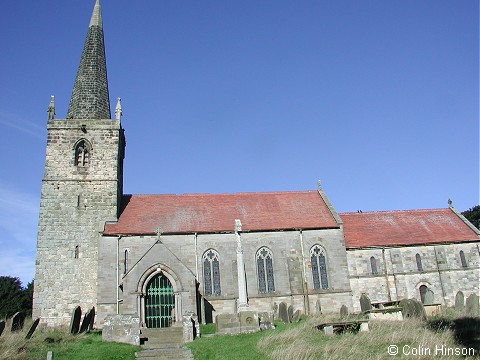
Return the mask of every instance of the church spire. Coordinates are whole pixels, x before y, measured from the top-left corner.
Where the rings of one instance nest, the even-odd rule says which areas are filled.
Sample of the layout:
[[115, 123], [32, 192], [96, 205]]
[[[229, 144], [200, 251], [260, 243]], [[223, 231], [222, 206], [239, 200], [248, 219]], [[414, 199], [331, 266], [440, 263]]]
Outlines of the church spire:
[[96, 0], [89, 26], [74, 85], [67, 114], [67, 119], [111, 119], [108, 87], [104, 43], [103, 29], [100, 4], [100, 0]]

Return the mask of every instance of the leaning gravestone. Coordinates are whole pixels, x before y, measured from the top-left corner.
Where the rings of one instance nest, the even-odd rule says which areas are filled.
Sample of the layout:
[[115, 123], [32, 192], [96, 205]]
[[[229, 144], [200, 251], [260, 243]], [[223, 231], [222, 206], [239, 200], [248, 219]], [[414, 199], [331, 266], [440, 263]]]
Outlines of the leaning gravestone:
[[465, 303], [464, 295], [462, 291], [458, 291], [455, 297], [455, 309], [463, 312], [464, 311]]
[[81, 307], [79, 306], [77, 306], [74, 310], [72, 315], [70, 327], [70, 333], [72, 334], [76, 334], [79, 332], [80, 328], [81, 314], [82, 314]]
[[287, 305], [285, 302], [281, 302], [279, 306], [279, 317], [281, 321], [285, 323], [289, 323], [288, 311], [287, 310]]
[[25, 314], [22, 312], [18, 312], [13, 316], [11, 326], [11, 332], [21, 331], [23, 329], [25, 318]]
[[279, 317], [278, 314], [278, 305], [277, 303], [273, 303], [273, 306], [272, 307], [274, 312], [274, 316], [278, 318]]
[[95, 307], [91, 307], [93, 308], [90, 311], [90, 317], [91, 315], [90, 321], [88, 325], [88, 330], [86, 331], [90, 332], [92, 331], [94, 327], [95, 318], [96, 310], [95, 312]]
[[299, 309], [295, 311], [292, 317], [292, 322], [295, 323], [299, 322], [300, 320], [301, 313]]
[[348, 316], [348, 308], [344, 305], [342, 305], [340, 309], [340, 317], [343, 318], [344, 318]]
[[288, 314], [288, 319], [291, 324], [293, 316], [294, 311], [293, 310], [293, 306], [291, 305], [287, 307], [289, 308], [287, 310]]
[[6, 324], [7, 323], [3, 320], [1, 321], [0, 322], [0, 336], [1, 336], [5, 328]]
[[476, 317], [480, 315], [480, 311], [479, 296], [475, 294], [472, 294], [467, 298], [466, 303], [466, 311], [467, 315]]
[[363, 312], [371, 310], [372, 308], [371, 302], [369, 298], [366, 294], [362, 294], [360, 298], [360, 304], [362, 313]]
[[93, 323], [95, 314], [95, 309], [93, 306], [92, 309], [85, 315], [80, 328], [80, 333], [85, 333], [83, 332], [91, 331], [93, 327]]
[[26, 340], [30, 339], [33, 335], [33, 334], [37, 327], [40, 321], [40, 318], [37, 318], [33, 323], [30, 328], [25, 338]]

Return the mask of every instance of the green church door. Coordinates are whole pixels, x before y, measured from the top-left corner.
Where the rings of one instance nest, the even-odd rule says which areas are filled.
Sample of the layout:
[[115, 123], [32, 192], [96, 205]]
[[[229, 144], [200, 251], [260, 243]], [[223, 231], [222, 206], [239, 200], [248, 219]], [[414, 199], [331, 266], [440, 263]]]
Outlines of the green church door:
[[174, 319], [173, 311], [175, 304], [175, 297], [172, 286], [168, 278], [161, 273], [152, 278], [148, 283], [145, 300], [145, 319], [147, 328], [161, 328], [170, 327]]

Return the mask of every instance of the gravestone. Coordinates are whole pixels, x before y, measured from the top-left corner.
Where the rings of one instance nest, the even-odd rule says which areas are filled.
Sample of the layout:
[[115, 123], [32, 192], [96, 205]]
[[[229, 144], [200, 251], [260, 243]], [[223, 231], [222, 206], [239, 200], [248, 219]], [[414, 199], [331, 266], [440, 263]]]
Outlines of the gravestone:
[[425, 294], [424, 303], [426, 305], [430, 305], [434, 303], [434, 292], [431, 290], [429, 288]]
[[47, 354], [46, 360], [51, 360], [53, 359], [53, 355], [52, 351], [48, 351]]
[[300, 320], [301, 312], [299, 309], [295, 311], [292, 317], [292, 322], [295, 323], [299, 322]]
[[372, 308], [371, 302], [369, 298], [366, 294], [362, 294], [360, 298], [361, 313], [362, 312], [363, 312], [371, 310]]
[[321, 307], [320, 300], [316, 300], [315, 307], [316, 314], [321, 314]]
[[279, 319], [283, 322], [285, 323], [289, 323], [289, 319], [288, 314], [287, 305], [285, 302], [281, 302], [279, 306]]
[[95, 309], [93, 306], [92, 309], [85, 315], [80, 328], [80, 333], [83, 333], [92, 330], [95, 313]]
[[342, 305], [340, 309], [340, 317], [343, 318], [344, 318], [348, 316], [348, 308], [344, 305]]
[[455, 297], [455, 309], [463, 312], [465, 307], [465, 302], [464, 295], [462, 291], [458, 291]]
[[260, 325], [260, 330], [262, 330], [275, 329], [274, 320], [274, 313], [272, 312], [259, 312], [258, 314]]
[[467, 298], [466, 303], [466, 313], [467, 315], [476, 317], [480, 315], [480, 311], [479, 296], [475, 294], [472, 294]]
[[294, 311], [293, 312], [293, 307], [294, 306], [290, 305], [287, 310], [288, 314], [288, 319], [290, 323], [292, 322]]
[[22, 312], [18, 312], [13, 316], [11, 326], [11, 332], [21, 331], [23, 329], [25, 318], [25, 314]]
[[95, 312], [95, 307], [91, 307], [93, 308], [90, 311], [91, 318], [90, 319], [90, 323], [88, 325], [88, 330], [86, 331], [90, 332], [92, 331], [94, 327], [95, 318], [96, 310]]
[[30, 328], [25, 338], [26, 340], [30, 339], [33, 335], [33, 334], [37, 327], [40, 321], [40, 318], [37, 318], [33, 323]]
[[425, 310], [423, 304], [418, 301], [415, 299], [402, 299], [399, 304], [402, 309], [402, 314], [403, 318], [415, 317], [420, 318], [425, 320], [426, 316]]
[[78, 306], [74, 309], [72, 316], [70, 326], [70, 333], [72, 334], [76, 334], [78, 333], [80, 329], [81, 315], [82, 313], [81, 308], [82, 307]]
[[273, 303], [272, 309], [273, 308], [274, 315], [277, 319], [279, 317], [278, 314], [278, 305], [277, 303]]
[[6, 324], [7, 323], [3, 320], [1, 321], [0, 322], [0, 336], [1, 336], [5, 328]]

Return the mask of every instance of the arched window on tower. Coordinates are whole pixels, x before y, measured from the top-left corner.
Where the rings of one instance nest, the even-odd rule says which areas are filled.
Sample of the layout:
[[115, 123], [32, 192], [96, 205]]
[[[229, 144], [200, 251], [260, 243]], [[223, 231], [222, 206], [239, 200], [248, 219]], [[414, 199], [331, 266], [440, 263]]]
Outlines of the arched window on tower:
[[75, 166], [80, 167], [87, 167], [90, 163], [91, 151], [91, 147], [89, 143], [85, 140], [81, 140], [76, 144], [75, 149]]
[[463, 268], [467, 268], [468, 266], [468, 264], [466, 260], [465, 255], [462, 249], [459, 254], [460, 256], [461, 265]]
[[80, 252], [80, 248], [79, 245], [76, 245], [74, 251], [74, 257], [75, 259], [79, 259]]
[[423, 272], [423, 269], [421, 257], [419, 253], [417, 253], [416, 256], [416, 262], [418, 271]]
[[371, 272], [373, 275], [377, 275], [378, 273], [377, 265], [376, 260], [374, 256], [373, 255], [370, 259], [371, 268]]
[[263, 294], [267, 293], [271, 293], [275, 291], [274, 277], [273, 268], [273, 256], [271, 250], [266, 247], [262, 247], [257, 251], [256, 256], [257, 265], [258, 287], [259, 293]]
[[316, 244], [310, 250], [314, 289], [320, 290], [321, 289], [328, 289], [328, 281], [326, 261], [326, 254], [324, 249], [320, 245]]
[[204, 294], [207, 296], [217, 296], [221, 295], [220, 277], [219, 260], [219, 255], [214, 249], [209, 249], [204, 253], [203, 258], [203, 263], [204, 267], [203, 271], [204, 279]]

